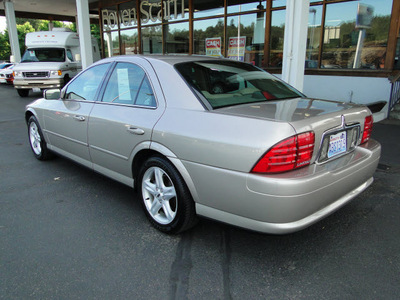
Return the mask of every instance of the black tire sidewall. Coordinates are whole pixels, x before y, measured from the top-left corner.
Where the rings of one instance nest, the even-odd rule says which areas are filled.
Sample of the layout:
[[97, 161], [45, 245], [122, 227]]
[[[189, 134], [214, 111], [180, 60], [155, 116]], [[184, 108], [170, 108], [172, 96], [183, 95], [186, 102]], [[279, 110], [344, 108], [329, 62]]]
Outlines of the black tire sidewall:
[[[35, 116], [31, 116], [28, 121], [28, 134], [29, 144], [33, 154], [39, 160], [43, 160], [47, 159], [47, 154], [48, 152], [47, 145], [43, 136], [41, 128]], [[33, 150], [32, 144], [30, 138], [30, 127], [32, 123], [35, 123], [37, 127], [41, 140], [40, 144], [41, 148], [41, 152], [39, 155], [35, 153], [34, 148]]]
[[29, 89], [17, 89], [17, 91], [20, 97], [27, 97], [29, 94]]
[[[191, 222], [186, 218], [194, 218], [194, 203], [190, 193], [182, 177], [173, 165], [168, 160], [158, 156], [155, 156], [148, 159], [142, 166], [138, 178], [138, 190], [142, 207], [145, 212], [146, 216], [155, 228], [165, 233], [177, 233], [186, 230], [186, 224]], [[159, 167], [168, 175], [174, 185], [177, 196], [177, 213], [173, 221], [168, 224], [160, 224], [151, 216], [146, 207], [142, 191], [142, 183], [145, 172], [152, 167]]]

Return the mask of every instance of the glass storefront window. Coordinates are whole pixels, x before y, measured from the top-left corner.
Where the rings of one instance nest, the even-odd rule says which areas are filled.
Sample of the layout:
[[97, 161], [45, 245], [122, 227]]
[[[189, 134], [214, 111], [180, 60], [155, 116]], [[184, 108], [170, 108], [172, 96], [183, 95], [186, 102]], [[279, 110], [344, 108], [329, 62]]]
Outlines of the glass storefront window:
[[278, 7], [286, 6], [286, 0], [272, 0], [273, 2], [272, 1], [272, 6], [273, 8]]
[[158, 26], [144, 27], [141, 32], [142, 38], [142, 53], [145, 54], [161, 54], [162, 52], [162, 29], [161, 25]]
[[206, 20], [194, 21], [193, 25], [194, 31], [194, 48], [193, 53], [196, 54], [213, 56], [218, 57], [224, 54], [224, 18], [218, 18]]
[[260, 13], [228, 17], [227, 22], [228, 23], [227, 28], [227, 57], [234, 60], [245, 61], [261, 67], [263, 66], [265, 31], [265, 13], [261, 12]]
[[400, 68], [400, 29], [399, 31], [397, 41], [395, 56], [394, 67], [394, 69], [399, 70]]
[[101, 10], [101, 15], [103, 27], [103, 31], [117, 30], [118, 28], [118, 19], [117, 10], [115, 6], [113, 7], [105, 8]]
[[138, 30], [136, 29], [130, 29], [126, 30], [121, 30], [120, 34], [121, 42], [121, 55], [126, 55], [139, 54], [138, 34]]
[[324, 41], [321, 67], [325, 68], [346, 69], [380, 69], [384, 68], [391, 14], [392, 0], [364, 0], [360, 1], [356, 1], [328, 4], [326, 10], [326, 18], [324, 30]]
[[224, 1], [222, 0], [195, 0], [197, 1], [193, 1], [194, 9], [194, 18], [211, 17], [224, 14]]
[[283, 50], [284, 37], [285, 25], [286, 12], [287, 11], [283, 10], [272, 11], [271, 22], [270, 48], [269, 66], [272, 67], [282, 68]]
[[128, 28], [132, 27], [137, 26], [137, 20], [138, 16], [136, 6], [136, 1], [132, 1], [124, 3], [123, 3], [118, 6], [119, 22], [120, 29]]
[[144, 0], [140, 2], [140, 12], [141, 24], [143, 25], [147, 25], [160, 24], [162, 20], [161, 0]]
[[266, 1], [243, 0], [227, 0], [228, 4], [227, 11], [228, 14], [233, 13], [250, 11], [265, 10], [266, 6]]
[[165, 0], [167, 1], [163, 1], [163, 21], [166, 22], [173, 21], [188, 20], [189, 18], [189, 0]]
[[113, 31], [111, 32], [104, 32], [103, 37], [104, 39], [105, 57], [109, 57], [113, 56], [120, 55], [119, 48], [119, 38], [118, 31]]
[[164, 34], [166, 35], [165, 42], [165, 54], [172, 53], [182, 53], [189, 54], [189, 23], [187, 22], [182, 23], [170, 24], [164, 25]]
[[305, 68], [318, 68], [318, 57], [319, 53], [320, 41], [322, 13], [322, 6], [311, 6], [309, 9], [308, 32], [307, 43]]

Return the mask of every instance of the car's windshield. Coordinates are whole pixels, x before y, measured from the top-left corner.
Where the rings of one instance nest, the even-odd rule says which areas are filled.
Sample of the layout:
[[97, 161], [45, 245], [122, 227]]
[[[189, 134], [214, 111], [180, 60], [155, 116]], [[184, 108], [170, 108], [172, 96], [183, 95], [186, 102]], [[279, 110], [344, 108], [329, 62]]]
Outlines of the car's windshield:
[[21, 63], [28, 62], [64, 62], [65, 60], [65, 53], [64, 49], [60, 48], [30, 48], [25, 51], [25, 52], [21, 60]]
[[189, 84], [196, 90], [201, 93], [213, 108], [217, 108], [248, 103], [294, 98], [303, 97], [301, 93], [277, 78], [249, 64], [242, 63], [226, 60], [218, 61], [201, 61], [176, 64], [176, 68]]

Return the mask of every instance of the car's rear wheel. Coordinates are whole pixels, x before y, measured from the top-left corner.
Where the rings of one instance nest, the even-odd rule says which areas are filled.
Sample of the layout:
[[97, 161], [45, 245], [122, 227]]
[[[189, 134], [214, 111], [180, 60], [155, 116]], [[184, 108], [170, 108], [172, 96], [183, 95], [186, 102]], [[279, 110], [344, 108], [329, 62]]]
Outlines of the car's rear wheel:
[[29, 89], [17, 89], [17, 91], [20, 97], [27, 97], [29, 94]]
[[31, 116], [28, 121], [28, 133], [30, 145], [33, 153], [37, 159], [41, 160], [45, 160], [51, 157], [51, 154], [49, 149], [48, 151], [47, 145], [43, 137], [43, 135], [41, 129], [37, 120], [34, 116]]
[[169, 161], [159, 156], [155, 156], [148, 159], [142, 167], [139, 176], [139, 181], [141, 185], [139, 189], [143, 207], [147, 217], [153, 226], [159, 230], [166, 233], [178, 233], [188, 229], [194, 226], [197, 220], [194, 202], [188, 189], [184, 181], [179, 173]]

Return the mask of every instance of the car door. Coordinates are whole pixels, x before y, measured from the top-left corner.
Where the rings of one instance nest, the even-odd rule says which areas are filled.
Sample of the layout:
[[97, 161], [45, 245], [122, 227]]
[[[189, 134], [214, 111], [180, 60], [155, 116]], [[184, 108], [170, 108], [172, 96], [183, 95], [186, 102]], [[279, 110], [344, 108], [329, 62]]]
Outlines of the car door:
[[88, 147], [87, 135], [88, 117], [96, 99], [96, 94], [110, 64], [109, 63], [94, 66], [83, 72], [78, 76], [67, 86], [64, 94], [61, 100], [50, 100], [46, 102], [48, 106], [44, 113], [45, 131], [49, 141], [50, 147], [57, 152], [86, 165], [90, 165], [90, 159]]
[[141, 65], [128, 62], [117, 62], [110, 76], [104, 91], [102, 101], [95, 104], [90, 115], [88, 132], [91, 157], [94, 165], [94, 169], [127, 184], [132, 184], [132, 154], [135, 148], [145, 144], [149, 146], [153, 128], [164, 111], [164, 102], [155, 93], [154, 84], [157, 80], [149, 80], [155, 75], [148, 62], [144, 60]]

